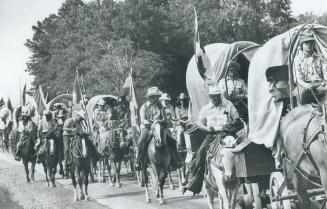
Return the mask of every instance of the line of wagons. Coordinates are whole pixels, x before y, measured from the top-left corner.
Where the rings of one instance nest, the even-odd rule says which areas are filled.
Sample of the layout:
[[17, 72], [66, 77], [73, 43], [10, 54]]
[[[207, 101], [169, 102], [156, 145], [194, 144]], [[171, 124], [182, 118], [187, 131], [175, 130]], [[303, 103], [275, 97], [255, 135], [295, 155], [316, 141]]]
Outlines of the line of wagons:
[[[269, 83], [266, 76], [267, 70], [274, 67], [287, 70], [282, 74], [286, 75], [285, 81], [289, 82], [293, 68], [287, 64], [292, 62], [299, 44], [298, 36], [300, 31], [310, 28], [320, 40], [327, 41], [326, 30], [326, 26], [316, 25], [302, 25], [294, 28], [270, 40], [262, 46], [252, 42], [241, 41], [230, 44], [218, 43], [205, 46], [206, 55], [213, 64], [204, 74], [211, 76], [212, 80], [218, 81], [222, 79], [227, 79], [227, 70], [229, 65], [232, 61], [236, 61], [241, 64], [240, 77], [248, 84], [248, 99], [247, 104], [242, 103], [243, 108], [236, 107], [240, 112], [244, 110], [244, 106], [247, 111], [245, 114], [249, 116], [245, 130], [245, 140], [234, 148], [236, 173], [239, 182], [243, 184], [242, 189], [242, 196], [240, 201], [243, 208], [251, 208], [260, 209], [264, 208], [283, 209], [299, 208], [298, 199], [299, 198], [290, 180], [285, 180], [285, 171], [282, 169], [276, 169], [274, 157], [272, 155], [272, 150], [265, 147], [271, 147], [272, 141], [276, 140], [280, 121], [285, 110], [285, 102], [275, 103], [273, 98], [269, 91]], [[202, 106], [209, 102], [205, 81], [198, 70], [195, 58], [193, 56], [188, 65], [186, 77], [187, 87], [190, 98], [190, 110], [191, 116], [195, 121]], [[194, 156], [201, 143], [204, 139], [205, 133], [195, 127], [188, 130], [184, 133], [187, 152], [186, 159], [188, 163]], [[325, 189], [315, 184], [310, 183], [307, 192], [312, 202], [311, 207], [316, 208], [325, 208]], [[294, 99], [291, 95], [288, 100], [288, 104]]]

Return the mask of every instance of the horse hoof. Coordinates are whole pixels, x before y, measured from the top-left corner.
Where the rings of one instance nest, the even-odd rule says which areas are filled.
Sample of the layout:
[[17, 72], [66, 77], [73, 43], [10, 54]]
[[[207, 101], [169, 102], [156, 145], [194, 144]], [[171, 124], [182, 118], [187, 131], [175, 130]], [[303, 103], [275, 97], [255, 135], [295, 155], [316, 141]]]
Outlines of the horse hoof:
[[171, 190], [175, 190], [175, 188], [172, 184], [170, 187]]
[[57, 186], [54, 184], [53, 183], [51, 187], [54, 188]]
[[75, 197], [74, 200], [74, 202], [78, 202], [79, 198], [78, 200], [78, 197]]
[[30, 179], [27, 179], [27, 183], [30, 183]]
[[146, 199], [146, 203], [151, 203], [151, 199], [149, 198], [150, 199]]
[[121, 188], [121, 183], [116, 183], [116, 188]]
[[161, 198], [159, 200], [159, 205], [161, 205], [165, 204], [165, 200]]
[[111, 187], [115, 187], [115, 186], [112, 182], [110, 185]]
[[83, 194], [82, 193], [80, 199], [83, 200], [85, 200], [85, 195]]
[[86, 195], [84, 201], [89, 201], [89, 197], [87, 196]]

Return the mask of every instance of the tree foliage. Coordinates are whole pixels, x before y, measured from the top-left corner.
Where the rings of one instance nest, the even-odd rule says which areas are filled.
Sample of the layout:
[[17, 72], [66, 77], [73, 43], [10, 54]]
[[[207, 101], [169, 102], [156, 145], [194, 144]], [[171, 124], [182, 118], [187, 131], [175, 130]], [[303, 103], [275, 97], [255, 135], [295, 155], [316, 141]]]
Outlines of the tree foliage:
[[84, 85], [88, 95], [92, 96], [98, 94], [120, 94], [124, 80], [132, 68], [137, 94], [142, 97], [148, 87], [155, 85], [174, 96], [185, 90], [185, 74], [188, 62], [193, 54], [193, 41], [194, 19], [193, 8], [196, 7], [199, 16], [200, 36], [203, 45], [218, 42], [225, 42], [229, 43], [242, 40], [246, 40], [263, 43], [273, 36], [286, 30], [294, 21], [290, 13], [290, 0], [173, 0], [127, 0], [123, 1], [105, 0], [99, 0], [85, 3], [81, 0], [66, 0], [56, 15], [52, 14], [42, 21], [38, 21], [33, 28], [34, 34], [32, 40], [27, 40], [25, 44], [33, 54], [27, 65], [27, 71], [35, 76], [34, 85], [41, 85], [47, 89], [50, 98], [61, 93], [71, 92], [76, 70], [83, 76]]

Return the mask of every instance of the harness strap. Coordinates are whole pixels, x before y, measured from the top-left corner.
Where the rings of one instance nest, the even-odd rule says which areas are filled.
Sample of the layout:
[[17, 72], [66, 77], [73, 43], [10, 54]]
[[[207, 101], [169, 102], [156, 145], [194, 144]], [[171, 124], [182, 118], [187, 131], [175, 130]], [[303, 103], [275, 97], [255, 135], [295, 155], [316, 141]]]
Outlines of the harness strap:
[[316, 169], [318, 168], [312, 157], [312, 156], [309, 151], [309, 148], [312, 143], [315, 139], [317, 137], [315, 137], [320, 131], [321, 130], [317, 131], [317, 134], [312, 135], [309, 141], [307, 142], [306, 143], [307, 130], [311, 121], [318, 115], [313, 113], [312, 113], [308, 122], [304, 130], [304, 132], [303, 143], [302, 148], [297, 154], [294, 161], [292, 161], [292, 164], [289, 170], [288, 171], [285, 169], [286, 178], [284, 180], [282, 184], [278, 190], [277, 195], [280, 196], [281, 196], [283, 191], [286, 187], [287, 183], [286, 183], [288, 179], [289, 179], [293, 176], [294, 172], [296, 169], [303, 156], [303, 155], [307, 155], [310, 160], [317, 171], [319, 172], [320, 171]]

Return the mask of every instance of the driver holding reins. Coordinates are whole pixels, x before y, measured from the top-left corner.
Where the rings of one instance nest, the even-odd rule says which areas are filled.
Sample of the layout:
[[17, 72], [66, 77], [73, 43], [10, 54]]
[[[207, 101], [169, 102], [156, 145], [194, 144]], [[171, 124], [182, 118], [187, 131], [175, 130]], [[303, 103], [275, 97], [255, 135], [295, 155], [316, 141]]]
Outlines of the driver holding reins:
[[204, 178], [205, 166], [206, 155], [206, 151], [210, 144], [216, 139], [221, 140], [227, 136], [233, 136], [240, 127], [242, 123], [240, 121], [238, 112], [232, 103], [224, 98], [222, 89], [220, 89], [218, 83], [209, 84], [209, 94], [210, 102], [205, 106], [201, 109], [199, 116], [198, 123], [199, 128], [207, 132], [207, 135], [197, 152], [195, 160], [192, 161], [192, 175], [193, 177], [189, 184], [185, 187], [183, 192], [185, 192], [187, 189], [191, 191], [195, 194], [199, 194], [201, 191]]
[[[166, 114], [164, 109], [162, 105], [159, 100], [162, 95], [160, 91], [157, 87], [150, 87], [147, 92], [146, 97], [148, 101], [144, 104], [142, 106], [140, 110], [141, 128], [141, 135], [138, 142], [138, 153], [135, 168], [137, 170], [141, 170], [141, 164], [144, 160], [144, 156], [146, 153], [146, 149], [150, 141], [151, 137], [151, 126], [154, 121], [161, 120], [166, 120]], [[172, 168], [174, 169], [181, 168], [182, 164], [178, 156], [176, 145], [176, 141], [169, 135], [166, 136], [168, 146], [169, 146], [172, 158], [171, 163]]]
[[[294, 59], [294, 73], [299, 87], [298, 92], [294, 92], [300, 95], [300, 103], [303, 104], [313, 103], [317, 103], [320, 98], [324, 95], [323, 92], [319, 92], [319, 87], [325, 87], [325, 81], [327, 78], [327, 68], [326, 61], [318, 52], [315, 45], [315, 39], [313, 35], [312, 31], [304, 31], [300, 36], [300, 49], [295, 58]], [[297, 89], [294, 90], [297, 91]]]

